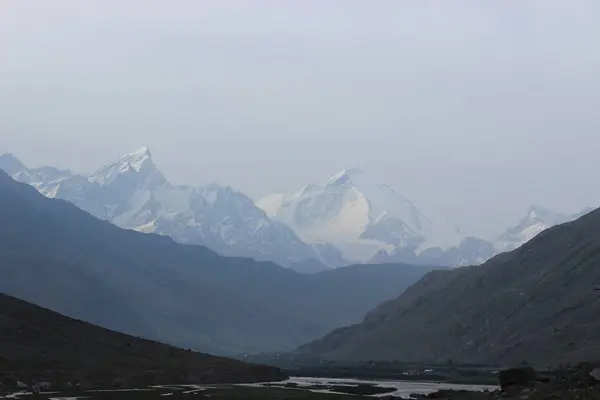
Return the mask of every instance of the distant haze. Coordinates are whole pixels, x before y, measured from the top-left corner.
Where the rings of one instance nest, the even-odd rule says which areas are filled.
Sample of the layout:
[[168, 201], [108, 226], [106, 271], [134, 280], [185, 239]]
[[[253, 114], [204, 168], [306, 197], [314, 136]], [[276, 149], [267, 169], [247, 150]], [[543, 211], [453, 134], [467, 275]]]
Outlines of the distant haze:
[[402, 193], [424, 211], [439, 209], [474, 235], [493, 236], [520, 217], [531, 203], [569, 213], [600, 204], [600, 113], [600, 50], [600, 3], [596, 0], [464, 1], [330, 0], [283, 2], [272, 0], [157, 1], [143, 0], [51, 1], [3, 0], [0, 6], [0, 152], [12, 152], [31, 167], [47, 164], [87, 172], [144, 144], [151, 148], [156, 163], [172, 182], [194, 184], [215, 181], [256, 197], [273, 192], [294, 191], [309, 183], [323, 182], [340, 169], [358, 167]]

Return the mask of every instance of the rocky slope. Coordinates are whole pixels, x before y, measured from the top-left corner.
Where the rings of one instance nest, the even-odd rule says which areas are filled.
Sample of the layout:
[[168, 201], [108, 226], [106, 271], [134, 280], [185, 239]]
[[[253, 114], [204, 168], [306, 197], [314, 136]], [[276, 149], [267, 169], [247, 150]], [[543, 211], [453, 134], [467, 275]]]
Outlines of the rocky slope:
[[592, 288], [600, 282], [600, 210], [596, 210], [574, 221], [548, 229], [518, 249], [495, 257], [481, 266], [467, 267], [446, 271], [431, 272], [397, 298], [373, 310], [361, 324], [339, 329], [319, 340], [301, 347], [300, 352], [340, 359], [366, 359], [416, 361], [443, 361], [514, 364], [524, 361], [540, 366], [556, 365], [560, 363], [600, 359], [600, 321], [597, 316], [600, 305], [600, 295]]
[[56, 313], [8, 296], [0, 294], [0, 382], [7, 382], [11, 379], [31, 383], [34, 379], [48, 381], [55, 385], [63, 385], [70, 381], [77, 381], [84, 387], [99, 387], [105, 389], [117, 384], [132, 387], [139, 385], [183, 383], [255, 382], [286, 379], [277, 368], [252, 365], [237, 361], [179, 349], [166, 345], [121, 334], [66, 317]]
[[79, 319], [125, 333], [219, 354], [289, 350], [306, 341], [318, 338], [334, 328], [359, 321], [370, 308], [396, 296], [432, 268], [401, 265], [356, 266], [313, 274], [301, 274], [271, 263], [242, 258], [225, 258], [204, 247], [178, 244], [168, 237], [125, 230], [96, 218], [65, 201], [44, 197], [29, 185], [16, 182], [4, 173], [0, 173], [0, 291]]
[[290, 228], [283, 224], [271, 220], [246, 196], [229, 188], [213, 184], [198, 187], [176, 186], [169, 183], [154, 163], [149, 149], [144, 147], [103, 166], [91, 174], [76, 174], [68, 170], [60, 170], [52, 167], [28, 168], [11, 154], [0, 155], [0, 167], [15, 179], [33, 186], [47, 197], [67, 200], [100, 219], [107, 220], [122, 228], [166, 235], [181, 243], [205, 245], [223, 255], [250, 257], [259, 260], [273, 261], [281, 265], [309, 272], [347, 264], [335, 247], [324, 243], [310, 245], [302, 242]]

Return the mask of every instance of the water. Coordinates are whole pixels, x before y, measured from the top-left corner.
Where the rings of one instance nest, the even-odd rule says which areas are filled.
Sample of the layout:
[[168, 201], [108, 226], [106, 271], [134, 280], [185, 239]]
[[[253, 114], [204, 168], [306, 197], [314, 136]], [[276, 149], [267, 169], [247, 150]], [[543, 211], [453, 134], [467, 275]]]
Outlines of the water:
[[[351, 387], [364, 384], [395, 389], [384, 394], [375, 395], [371, 397], [381, 397], [391, 395], [407, 398], [412, 394], [427, 394], [441, 390], [464, 390], [471, 391], [498, 390], [497, 386], [481, 385], [467, 385], [443, 383], [405, 381], [399, 381], [344, 379], [300, 377], [293, 377], [286, 381], [280, 382], [232, 385], [170, 385], [154, 386], [147, 388], [117, 390], [113, 389], [101, 390], [90, 390], [77, 397], [67, 396], [58, 392], [47, 392], [35, 397], [40, 400], [120, 399], [127, 400], [156, 399], [175, 399], [193, 397], [198, 398], [205, 397], [213, 397], [213, 391], [222, 392], [233, 392], [235, 387], [242, 391], [244, 387], [266, 387], [273, 384], [281, 390], [287, 384], [293, 384], [316, 393], [340, 393], [326, 387], [341, 386]], [[31, 399], [31, 394], [28, 390], [5, 397], [0, 395], [0, 399]], [[321, 388], [310, 388], [317, 385]], [[289, 387], [285, 390], [295, 390]], [[237, 396], [234, 398], [245, 398]]]
[[[392, 395], [407, 398], [412, 394], [427, 394], [442, 390], [491, 391], [501, 389], [497, 386], [489, 385], [472, 385], [428, 382], [404, 381], [370, 380], [347, 379], [329, 378], [299, 377], [293, 377], [286, 381], [278, 383], [284, 385], [289, 383], [298, 385], [298, 387], [308, 387], [317, 385], [332, 386], [357, 386], [363, 384], [367, 384], [379, 387], [394, 388], [396, 391], [375, 395], [371, 397], [382, 397]], [[329, 393], [337, 393], [331, 390], [321, 390], [317, 389], [310, 391]], [[264, 384], [256, 384], [261, 387]]]

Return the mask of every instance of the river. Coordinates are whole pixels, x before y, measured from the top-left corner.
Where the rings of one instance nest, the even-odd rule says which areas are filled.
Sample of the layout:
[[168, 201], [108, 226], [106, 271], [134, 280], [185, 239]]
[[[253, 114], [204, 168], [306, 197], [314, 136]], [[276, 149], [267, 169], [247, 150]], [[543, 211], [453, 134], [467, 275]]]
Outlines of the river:
[[[76, 395], [50, 391], [41, 394], [35, 397], [40, 400], [116, 399], [121, 400], [162, 399], [166, 397], [172, 400], [191, 397], [197, 398], [221, 396], [225, 394], [227, 398], [246, 399], [244, 390], [277, 390], [282, 391], [303, 389], [317, 393], [334, 393], [345, 394], [338, 390], [366, 385], [379, 388], [387, 388], [386, 393], [372, 396], [379, 397], [390, 395], [407, 398], [412, 394], [427, 394], [441, 390], [461, 390], [474, 391], [495, 390], [499, 387], [480, 385], [467, 385], [440, 383], [405, 381], [379, 381], [348, 379], [320, 378], [294, 377], [286, 381], [280, 382], [249, 384], [193, 385], [165, 385], [136, 389], [122, 389], [90, 390]], [[0, 393], [0, 399], [10, 399], [17, 400], [31, 398], [31, 392], [24, 390], [4, 397]]]
[[[405, 381], [369, 380], [349, 379], [327, 378], [299, 377], [293, 377], [286, 381], [273, 384], [294, 384], [300, 387], [310, 388], [314, 386], [345, 386], [372, 385], [377, 387], [392, 388], [396, 390], [387, 393], [372, 395], [372, 397], [382, 397], [390, 395], [407, 398], [412, 394], [427, 394], [442, 390], [491, 391], [498, 390], [499, 386], [485, 385], [472, 385], [445, 383]], [[336, 391], [328, 389], [312, 389], [310, 391], [328, 393], [337, 393]]]

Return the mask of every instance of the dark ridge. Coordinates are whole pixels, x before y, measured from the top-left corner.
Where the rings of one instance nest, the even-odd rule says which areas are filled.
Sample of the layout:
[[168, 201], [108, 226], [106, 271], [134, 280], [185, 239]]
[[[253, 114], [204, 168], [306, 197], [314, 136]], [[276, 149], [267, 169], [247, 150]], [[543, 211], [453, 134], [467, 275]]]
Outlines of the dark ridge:
[[482, 265], [429, 273], [395, 300], [383, 304], [368, 314], [363, 323], [337, 330], [319, 340], [301, 347], [299, 353], [341, 360], [398, 360], [406, 362], [434, 362], [500, 364], [505, 366], [520, 365], [533, 365], [544, 368], [561, 364], [600, 359], [600, 292], [593, 290], [600, 282], [600, 210], [596, 210], [574, 221], [548, 229], [515, 251], [498, 255]]
[[239, 361], [184, 350], [163, 344], [126, 335], [63, 316], [54, 312], [5, 295], [0, 294], [0, 381], [8, 382], [12, 379], [30, 383], [34, 380], [44, 380], [58, 386], [79, 382], [84, 387], [99, 387], [128, 386], [177, 383], [195, 383], [254, 382], [286, 379], [284, 375], [276, 368], [249, 364]]

